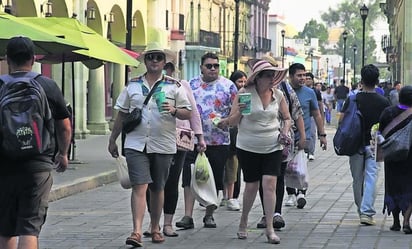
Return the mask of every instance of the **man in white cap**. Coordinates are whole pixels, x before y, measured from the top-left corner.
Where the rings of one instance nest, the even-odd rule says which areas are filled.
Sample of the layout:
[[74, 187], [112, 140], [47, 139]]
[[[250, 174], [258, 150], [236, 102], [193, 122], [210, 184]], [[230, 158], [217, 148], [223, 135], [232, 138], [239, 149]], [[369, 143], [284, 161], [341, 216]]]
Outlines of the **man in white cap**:
[[[150, 43], [143, 55], [147, 72], [131, 80], [118, 97], [115, 107], [119, 112], [115, 121], [109, 143], [109, 152], [114, 158], [119, 156], [116, 140], [122, 130], [124, 117], [137, 108], [141, 108], [142, 122], [126, 134], [124, 149], [129, 171], [129, 175], [132, 186], [131, 200], [133, 221], [133, 232], [126, 240], [126, 244], [142, 248], [142, 228], [143, 218], [146, 207], [146, 190], [150, 189], [150, 202], [151, 234], [153, 243], [163, 243], [164, 239], [159, 230], [159, 222], [164, 202], [164, 188], [168, 175], [171, 162], [176, 151], [176, 118], [184, 120], [191, 118], [191, 106], [186, 94], [178, 81], [161, 73], [166, 62], [166, 55], [163, 49], [156, 43]], [[156, 96], [164, 95], [165, 99], [162, 103], [158, 102]], [[155, 96], [150, 98], [150, 92]]]

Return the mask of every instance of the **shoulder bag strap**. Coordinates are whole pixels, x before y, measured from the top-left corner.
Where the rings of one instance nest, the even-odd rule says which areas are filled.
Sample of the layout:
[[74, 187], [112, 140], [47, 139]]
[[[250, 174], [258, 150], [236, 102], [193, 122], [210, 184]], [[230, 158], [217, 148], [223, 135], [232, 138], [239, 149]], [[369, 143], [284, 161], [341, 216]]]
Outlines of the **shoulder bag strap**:
[[147, 105], [148, 102], [153, 94], [157, 87], [160, 83], [161, 82], [160, 80], [156, 82], [146, 97], [144, 101], [143, 106]]
[[382, 134], [385, 137], [393, 128], [406, 119], [411, 115], [412, 115], [412, 108], [408, 108], [408, 109], [397, 116], [391, 121], [383, 131]]
[[292, 105], [290, 95], [285, 82], [283, 81], [282, 80], [281, 86], [283, 89], [286, 96], [287, 97], [289, 106], [289, 111], [292, 119]]

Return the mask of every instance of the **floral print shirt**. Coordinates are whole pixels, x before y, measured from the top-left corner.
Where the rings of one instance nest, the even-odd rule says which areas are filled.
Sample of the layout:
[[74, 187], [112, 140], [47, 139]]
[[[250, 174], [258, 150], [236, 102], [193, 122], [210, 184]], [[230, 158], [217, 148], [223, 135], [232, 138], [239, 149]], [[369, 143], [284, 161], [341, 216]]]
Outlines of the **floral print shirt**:
[[204, 137], [204, 139], [207, 145], [229, 145], [230, 141], [229, 128], [221, 129], [216, 126], [220, 118], [225, 118], [229, 116], [233, 101], [237, 93], [237, 88], [235, 84], [227, 78], [220, 76], [217, 80], [210, 82], [203, 82], [201, 75], [191, 79], [189, 83], [196, 101], [196, 105], [201, 118]]

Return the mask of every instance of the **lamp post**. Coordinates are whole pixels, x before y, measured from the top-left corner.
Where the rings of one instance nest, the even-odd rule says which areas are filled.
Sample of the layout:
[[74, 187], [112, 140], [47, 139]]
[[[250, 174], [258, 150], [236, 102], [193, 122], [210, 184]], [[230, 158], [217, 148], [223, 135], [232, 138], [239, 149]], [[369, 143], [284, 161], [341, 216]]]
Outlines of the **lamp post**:
[[348, 34], [347, 31], [345, 31], [342, 33], [343, 41], [344, 41], [343, 46], [343, 81], [346, 86], [345, 73], [346, 75], [345, 65], [346, 67], [346, 42]]
[[[126, 17], [126, 28], [125, 47], [126, 49], [131, 50], [132, 34], [132, 0], [127, 0]], [[126, 64], [125, 66], [125, 85], [126, 85], [129, 79], [129, 68]]]
[[239, 1], [241, 0], [235, 0], [235, 22], [234, 41], [234, 71], [236, 71], [238, 67], [238, 52], [239, 34]]
[[362, 40], [362, 67], [364, 66], [365, 56], [365, 22], [368, 15], [368, 13], [369, 9], [367, 8], [365, 4], [360, 8], [360, 13], [363, 23]]
[[282, 53], [281, 51], [282, 59], [282, 68], [284, 68], [284, 57], [285, 53], [284, 44], [285, 34], [285, 30], [281, 30], [282, 42]]
[[356, 82], [356, 57], [357, 45], [355, 44], [352, 45], [353, 51], [353, 84], [357, 83]]
[[339, 82], [338, 81], [338, 86], [340, 84], [341, 76], [341, 62], [339, 62], [338, 78]]
[[309, 55], [310, 55], [310, 64], [311, 68], [310, 66], [310, 71], [313, 75], [313, 51], [311, 51]]
[[329, 60], [330, 59], [326, 58], [326, 66], [327, 80], [327, 85], [329, 85], [329, 67], [328, 66]]

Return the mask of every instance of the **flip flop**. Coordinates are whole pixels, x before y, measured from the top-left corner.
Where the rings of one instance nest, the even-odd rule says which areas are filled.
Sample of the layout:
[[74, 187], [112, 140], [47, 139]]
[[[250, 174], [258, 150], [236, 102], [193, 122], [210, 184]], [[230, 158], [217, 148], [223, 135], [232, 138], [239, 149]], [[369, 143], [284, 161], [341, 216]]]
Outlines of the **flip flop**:
[[[163, 230], [163, 234], [168, 237], [178, 237], [178, 235], [174, 230], [173, 232], [173, 228], [172, 225], [164, 225]], [[167, 230], [164, 228], [166, 227], [170, 227], [170, 231], [168, 233]]]

